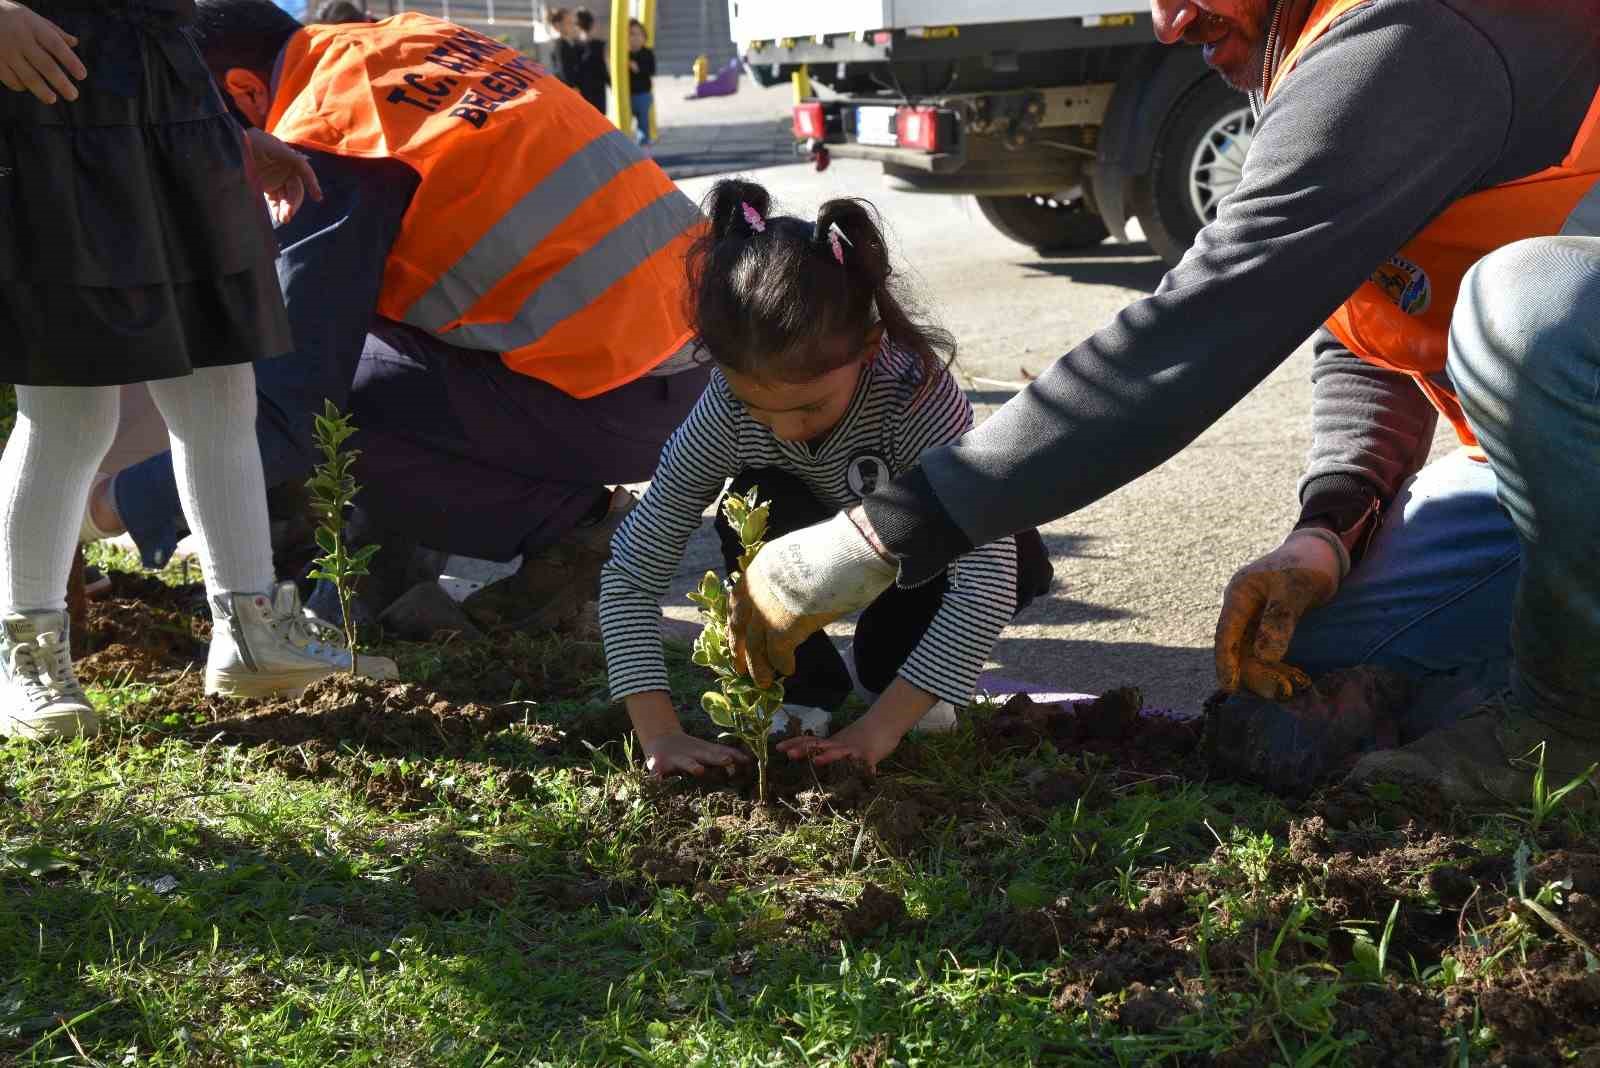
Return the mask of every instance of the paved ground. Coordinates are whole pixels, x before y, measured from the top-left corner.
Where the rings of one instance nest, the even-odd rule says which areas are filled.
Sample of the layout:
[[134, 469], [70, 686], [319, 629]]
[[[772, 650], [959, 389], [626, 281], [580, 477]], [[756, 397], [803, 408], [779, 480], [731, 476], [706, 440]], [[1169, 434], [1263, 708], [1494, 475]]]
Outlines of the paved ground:
[[[1096, 692], [1123, 684], [1140, 685], [1149, 704], [1193, 710], [1212, 686], [1210, 639], [1221, 589], [1235, 568], [1276, 544], [1296, 514], [1295, 484], [1308, 443], [1309, 355], [1303, 348], [1238, 407], [1181, 454], [1143, 479], [1043, 530], [1057, 568], [1057, 588], [1018, 620], [995, 649], [994, 673], [1052, 692]], [[1008, 386], [1039, 370], [1157, 284], [1164, 269], [1145, 244], [1105, 245], [1087, 254], [1045, 258], [997, 235], [967, 200], [884, 191], [876, 166], [842, 159], [821, 175], [807, 165], [774, 166], [788, 146], [780, 125], [789, 103], [787, 87], [755, 92], [749, 82], [738, 97], [689, 104], [662, 92], [663, 141], [658, 158], [674, 167], [685, 191], [698, 200], [716, 178], [685, 175], [702, 159], [728, 171], [762, 168], [757, 176], [792, 210], [808, 213], [832, 195], [871, 197], [885, 215], [908, 277], [933, 315], [956, 334], [962, 344], [957, 368], [982, 418], [1011, 394]], [[713, 545], [704, 533], [691, 552], [667, 607], [669, 618], [693, 620], [683, 592], [694, 577], [716, 563]], [[744, 157], [725, 146], [747, 146]], [[760, 131], [779, 131], [770, 141]]]

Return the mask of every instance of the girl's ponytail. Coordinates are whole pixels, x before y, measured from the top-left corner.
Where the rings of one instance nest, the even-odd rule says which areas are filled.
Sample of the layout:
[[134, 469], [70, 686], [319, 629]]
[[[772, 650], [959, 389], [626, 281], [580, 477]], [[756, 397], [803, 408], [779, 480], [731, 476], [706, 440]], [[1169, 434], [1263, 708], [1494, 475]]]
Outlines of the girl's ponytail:
[[832, 257], [830, 237], [836, 226], [842, 249], [842, 265], [854, 284], [872, 291], [877, 319], [891, 343], [917, 356], [923, 373], [917, 396], [934, 384], [939, 374], [954, 358], [956, 346], [953, 336], [941, 328], [915, 320], [895, 279], [889, 252], [876, 209], [862, 199], [846, 198], [829, 201], [820, 208], [816, 226], [817, 238]]
[[711, 237], [719, 242], [732, 236], [747, 237], [754, 232], [746, 211], [746, 205], [763, 219], [768, 215], [771, 204], [770, 195], [764, 187], [748, 181], [732, 179], [718, 182], [706, 199], [704, 209], [711, 222]]

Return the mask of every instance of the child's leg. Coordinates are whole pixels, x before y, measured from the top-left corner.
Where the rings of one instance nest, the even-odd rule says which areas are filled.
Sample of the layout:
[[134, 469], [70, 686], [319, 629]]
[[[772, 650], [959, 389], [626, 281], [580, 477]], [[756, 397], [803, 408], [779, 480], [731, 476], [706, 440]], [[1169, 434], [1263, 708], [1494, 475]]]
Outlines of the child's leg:
[[[205, 679], [206, 692], [252, 697], [294, 695], [316, 680], [352, 666], [351, 653], [324, 640], [305, 622], [293, 582], [274, 585], [262, 461], [256, 434], [256, 391], [251, 364], [202, 369], [185, 378], [150, 383], [151, 394], [168, 425], [180, 499], [192, 530], [197, 534], [214, 623]], [[359, 658], [360, 673], [375, 678], [395, 678], [395, 664], [386, 658], [364, 655]]]
[[[886, 689], [920, 642], [941, 606], [948, 583], [946, 576], [942, 576], [912, 590], [892, 586], [864, 611], [857, 625], [853, 652], [858, 678], [865, 689], [879, 694]], [[1037, 531], [1031, 529], [1017, 535], [1017, 614], [1048, 589], [1053, 573], [1047, 552]]]
[[[834, 711], [853, 692], [853, 683], [842, 656], [825, 633], [818, 631], [796, 649], [796, 675], [784, 680], [786, 702]], [[758, 486], [760, 499], [771, 503], [767, 540], [824, 521], [833, 515], [833, 510], [822, 505], [799, 478], [776, 467], [744, 471], [731, 482], [729, 493], [742, 494]], [[726, 572], [737, 570], [742, 549], [738, 537], [723, 517], [719, 502], [715, 527], [721, 546]]]
[[168, 427], [182, 508], [200, 542], [200, 553], [208, 594], [268, 592], [274, 581], [263, 470], [256, 434], [256, 391], [252, 364], [203, 368], [186, 377], [148, 383], [151, 394]]
[[90, 484], [116, 433], [119, 387], [17, 387], [18, 420], [0, 461], [0, 567], [5, 588], [0, 591], [4, 612], [63, 611], [68, 578]]

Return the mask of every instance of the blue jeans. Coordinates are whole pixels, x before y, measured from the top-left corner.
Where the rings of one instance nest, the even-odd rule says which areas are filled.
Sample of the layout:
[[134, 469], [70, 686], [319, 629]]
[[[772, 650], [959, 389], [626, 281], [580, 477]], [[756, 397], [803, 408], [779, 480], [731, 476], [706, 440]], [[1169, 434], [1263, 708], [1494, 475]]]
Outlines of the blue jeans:
[[1287, 659], [1313, 674], [1360, 664], [1386, 665], [1425, 682], [1408, 735], [1452, 720], [1482, 694], [1509, 684], [1522, 708], [1547, 720], [1578, 716], [1600, 724], [1600, 454], [1600, 238], [1564, 237], [1522, 241], [1487, 256], [1467, 276], [1452, 321], [1447, 370], [1489, 461], [1486, 465], [1458, 453], [1426, 467], [1398, 495], [1365, 557], [1330, 603], [1304, 617]]
[[637, 93], [630, 96], [632, 114], [637, 125], [637, 132], [636, 139], [640, 145], [648, 145], [652, 143], [650, 132], [650, 114], [653, 107], [653, 92], [651, 93]]

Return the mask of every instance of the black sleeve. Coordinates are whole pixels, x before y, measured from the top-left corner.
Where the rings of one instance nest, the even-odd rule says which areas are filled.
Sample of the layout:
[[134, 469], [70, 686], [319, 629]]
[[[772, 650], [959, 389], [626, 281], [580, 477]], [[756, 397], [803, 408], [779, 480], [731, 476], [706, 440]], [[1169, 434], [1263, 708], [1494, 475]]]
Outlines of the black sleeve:
[[1239, 188], [1153, 295], [1132, 305], [1051, 367], [960, 443], [925, 453], [919, 475], [867, 510], [902, 564], [902, 581], [912, 583], [939, 570], [967, 547], [1048, 522], [1085, 506], [1162, 463], [1212, 425], [1294, 350], [1387, 257], [1452, 202], [1473, 189], [1497, 158], [1511, 121], [1512, 96], [1504, 65], [1490, 42], [1446, 6], [1385, 3], [1380, 0], [1341, 19], [1283, 82], [1262, 115]]
[[639, 66], [639, 74], [647, 78], [655, 76], [657, 67], [655, 54], [651, 48], [647, 47], [640, 50], [637, 54], [637, 62]]
[[269, 486], [305, 476], [315, 461], [311, 432], [313, 414], [321, 413], [324, 397], [344, 409], [376, 307], [388, 257], [418, 183], [415, 171], [395, 160], [353, 159], [301, 148], [311, 160], [325, 197], [320, 203], [308, 200], [293, 219], [276, 230], [281, 252], [276, 264], [296, 347], [291, 355], [255, 364], [259, 402], [258, 433]]

